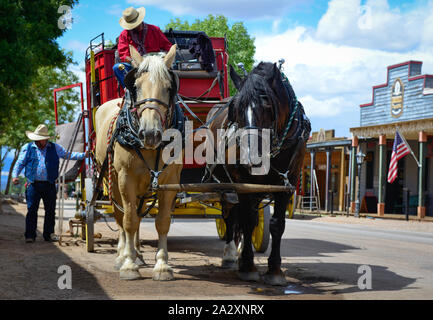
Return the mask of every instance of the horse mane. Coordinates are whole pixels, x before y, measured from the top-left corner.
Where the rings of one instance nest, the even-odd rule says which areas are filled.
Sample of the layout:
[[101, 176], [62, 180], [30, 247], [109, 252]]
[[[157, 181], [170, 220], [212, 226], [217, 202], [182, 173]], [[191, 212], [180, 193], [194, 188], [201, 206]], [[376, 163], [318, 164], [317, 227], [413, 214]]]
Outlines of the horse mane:
[[153, 83], [161, 83], [162, 86], [166, 87], [170, 87], [171, 83], [171, 75], [168, 68], [167, 68], [165, 63], [161, 54], [150, 54], [143, 56], [143, 60], [140, 64], [138, 68], [136, 77], [137, 79], [145, 72], [149, 72], [150, 75], [149, 80]]
[[[284, 116], [276, 118], [278, 122], [277, 127], [281, 130], [285, 123], [287, 114], [284, 110], [285, 107], [292, 110], [293, 106], [292, 102], [295, 94], [290, 84], [289, 85], [289, 93], [288, 95], [281, 78], [281, 74], [275, 64], [268, 62], [260, 62], [250, 73], [245, 80], [241, 89], [236, 95], [234, 99], [234, 102], [236, 110], [235, 112], [244, 113], [247, 106], [252, 103], [256, 105], [261, 105], [261, 96], [266, 96], [270, 101], [272, 105], [277, 106], [277, 113]], [[256, 116], [261, 116], [256, 114], [259, 110], [252, 110]]]

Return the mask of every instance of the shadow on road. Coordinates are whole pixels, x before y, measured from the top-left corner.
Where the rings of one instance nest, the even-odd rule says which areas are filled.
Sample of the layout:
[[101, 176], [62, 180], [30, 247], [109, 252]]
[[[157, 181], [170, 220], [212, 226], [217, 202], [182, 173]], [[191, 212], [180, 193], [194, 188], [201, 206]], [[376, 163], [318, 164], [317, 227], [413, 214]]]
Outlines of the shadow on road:
[[[251, 290], [251, 294], [270, 296], [292, 294], [334, 294], [354, 293], [363, 291], [358, 287], [358, 280], [364, 273], [358, 273], [359, 264], [341, 263], [308, 262], [304, 263], [283, 263], [282, 267], [286, 272], [286, 276], [289, 281], [289, 287], [274, 287], [264, 284], [263, 280], [258, 283], [252, 283], [244, 282], [238, 279], [236, 270], [222, 269], [219, 265], [195, 266], [190, 266], [171, 260], [172, 267], [180, 269], [179, 273], [191, 276], [194, 279], [220, 283], [228, 287], [236, 286], [243, 287], [248, 286]], [[331, 254], [341, 253], [352, 250], [361, 250], [359, 248], [334, 242], [308, 239], [283, 239], [281, 248], [282, 252], [282, 258], [305, 257], [311, 258], [324, 256]], [[224, 242], [212, 237], [170, 237], [169, 242], [169, 252], [191, 252], [198, 253], [206, 257], [221, 257]], [[396, 291], [404, 289], [414, 283], [416, 279], [402, 276], [390, 270], [386, 266], [370, 265], [372, 273], [372, 291]], [[265, 254], [255, 253], [257, 270], [263, 274], [267, 269], [267, 258], [270, 251], [270, 246]], [[153, 247], [157, 247], [157, 241], [144, 241], [144, 243]]]
[[[337, 284], [345, 288], [329, 288], [333, 294], [341, 294], [359, 292], [364, 291], [358, 287], [359, 278], [365, 275], [365, 272], [358, 273], [359, 264], [343, 263], [295, 263], [293, 264], [287, 264], [283, 267], [287, 268], [286, 275], [291, 278], [298, 280], [301, 284], [309, 286], [313, 285], [319, 288], [331, 284]], [[373, 292], [382, 291], [398, 291], [406, 288], [415, 282], [416, 279], [402, 276], [388, 269], [387, 267], [375, 265], [368, 265], [371, 269], [371, 280], [372, 288], [365, 291]], [[364, 278], [362, 278], [360, 283], [365, 283]]]
[[[4, 205], [4, 213], [0, 215], [0, 299], [34, 299], [38, 300], [77, 299], [105, 299], [109, 298], [94, 276], [82, 267], [74, 262], [58, 248], [58, 244], [44, 241], [42, 236], [38, 231], [35, 243], [24, 243], [25, 216], [17, 212], [12, 206]], [[64, 265], [69, 266], [71, 270], [72, 289], [59, 289], [58, 284], [59, 278], [63, 276], [65, 271], [58, 273], [59, 267]], [[42, 226], [43, 220], [39, 219], [38, 225]], [[66, 283], [61, 278], [60, 283]]]
[[[347, 245], [335, 242], [326, 241], [310, 239], [301, 239], [298, 238], [294, 239], [281, 239], [281, 253], [282, 257], [311, 257], [324, 256], [331, 253], [342, 253], [351, 250], [360, 250], [360, 248]], [[270, 253], [270, 245], [266, 253]]]

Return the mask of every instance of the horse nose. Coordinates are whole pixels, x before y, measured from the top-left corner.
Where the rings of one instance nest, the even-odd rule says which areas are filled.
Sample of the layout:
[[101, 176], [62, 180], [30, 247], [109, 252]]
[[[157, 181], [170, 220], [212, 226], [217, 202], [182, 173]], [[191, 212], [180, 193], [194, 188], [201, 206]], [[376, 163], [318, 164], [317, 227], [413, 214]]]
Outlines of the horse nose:
[[140, 140], [144, 140], [145, 136], [145, 131], [146, 130], [143, 129], [139, 130], [138, 136]]
[[158, 147], [161, 142], [162, 138], [162, 134], [161, 131], [157, 130], [149, 130], [151, 131], [146, 131], [144, 135], [145, 144], [152, 147]]

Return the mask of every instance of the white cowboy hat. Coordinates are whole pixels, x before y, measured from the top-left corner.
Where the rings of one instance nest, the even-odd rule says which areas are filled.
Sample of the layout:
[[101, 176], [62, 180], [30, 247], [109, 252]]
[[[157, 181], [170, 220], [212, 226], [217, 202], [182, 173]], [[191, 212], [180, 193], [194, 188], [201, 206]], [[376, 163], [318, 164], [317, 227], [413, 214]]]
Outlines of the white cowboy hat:
[[27, 137], [31, 140], [36, 141], [46, 140], [51, 138], [48, 133], [48, 129], [45, 124], [40, 124], [35, 130], [34, 132], [30, 131], [26, 131], [26, 133]]
[[141, 24], [144, 18], [145, 14], [145, 8], [143, 7], [136, 9], [132, 7], [129, 7], [123, 11], [122, 16], [119, 21], [119, 23], [121, 27], [127, 30], [131, 30], [135, 28]]

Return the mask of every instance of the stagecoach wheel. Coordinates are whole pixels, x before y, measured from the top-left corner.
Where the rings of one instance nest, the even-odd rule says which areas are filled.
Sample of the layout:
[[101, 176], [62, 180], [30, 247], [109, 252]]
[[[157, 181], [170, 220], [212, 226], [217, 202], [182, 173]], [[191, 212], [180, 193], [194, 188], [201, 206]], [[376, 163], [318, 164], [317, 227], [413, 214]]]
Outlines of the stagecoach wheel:
[[271, 211], [273, 210], [273, 205], [267, 205], [266, 207], [259, 209], [258, 216], [258, 224], [254, 229], [252, 235], [252, 242], [256, 252], [262, 253], [266, 251], [268, 247], [270, 239], [270, 232], [269, 227], [271, 215]]
[[287, 207], [287, 216], [289, 219], [293, 219], [295, 209], [296, 205], [296, 192], [294, 192], [290, 198]]
[[218, 235], [220, 240], [226, 240], [226, 226], [225, 222], [223, 218], [217, 218], [215, 219], [216, 223], [216, 226]]

